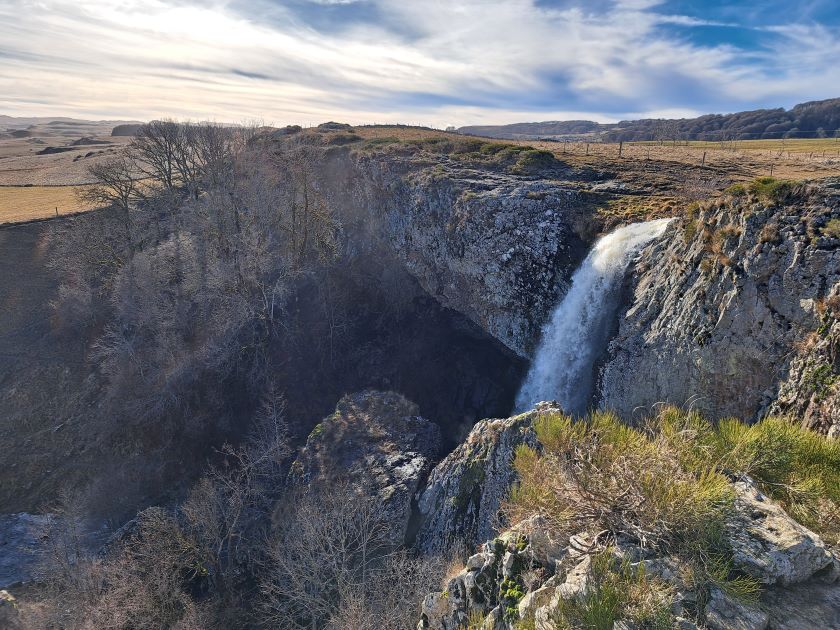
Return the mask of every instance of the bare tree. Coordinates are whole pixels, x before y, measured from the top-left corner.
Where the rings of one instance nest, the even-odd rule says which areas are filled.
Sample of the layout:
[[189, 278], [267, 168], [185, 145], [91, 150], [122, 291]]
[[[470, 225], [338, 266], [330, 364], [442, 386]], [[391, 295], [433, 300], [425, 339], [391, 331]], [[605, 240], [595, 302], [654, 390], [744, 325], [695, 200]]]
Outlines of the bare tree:
[[312, 491], [294, 491], [280, 503], [275, 519], [277, 530], [269, 544], [266, 565], [262, 572], [261, 588], [264, 598], [263, 610], [266, 621], [284, 628], [323, 628], [330, 618], [341, 609], [342, 601], [351, 595], [356, 599], [367, 591], [366, 586], [381, 568], [385, 559], [393, 552], [389, 524], [377, 502], [372, 498], [359, 495], [348, 483]]
[[177, 155], [183, 150], [183, 144], [181, 125], [171, 120], [153, 121], [140, 127], [130, 145], [130, 151], [140, 164], [146, 174], [154, 179], [167, 191], [173, 191], [178, 184], [178, 164], [185, 161]]
[[368, 580], [355, 591], [344, 594], [339, 608], [332, 616], [327, 627], [331, 630], [380, 630], [386, 628], [414, 628], [421, 613], [420, 606], [426, 594], [438, 590], [448, 564], [442, 557], [418, 557], [404, 550], [388, 556]]
[[92, 185], [81, 189], [79, 194], [85, 201], [98, 206], [107, 206], [115, 208], [121, 212], [128, 240], [131, 243], [131, 209], [139, 197], [136, 163], [128, 157], [124, 155], [91, 165], [88, 169], [88, 174], [95, 181]]
[[284, 403], [281, 397], [271, 394], [266, 398], [256, 421], [256, 426], [245, 444], [239, 448], [223, 447], [224, 464], [211, 467], [206, 475], [196, 486], [181, 508], [186, 528], [191, 534], [201, 555], [209, 578], [218, 592], [225, 591], [237, 568], [253, 563], [253, 547], [257, 540], [254, 519], [268, 511], [284, 482], [287, 470], [286, 463], [291, 451], [286, 425], [283, 416]]
[[274, 163], [281, 173], [280, 186], [285, 196], [284, 204], [281, 210], [283, 228], [288, 237], [290, 251], [294, 252], [298, 264], [302, 264], [311, 256], [324, 260], [332, 258], [336, 252], [339, 223], [332, 213], [330, 205], [317, 185], [315, 159], [310, 148], [304, 145], [297, 146], [293, 145], [274, 155]]

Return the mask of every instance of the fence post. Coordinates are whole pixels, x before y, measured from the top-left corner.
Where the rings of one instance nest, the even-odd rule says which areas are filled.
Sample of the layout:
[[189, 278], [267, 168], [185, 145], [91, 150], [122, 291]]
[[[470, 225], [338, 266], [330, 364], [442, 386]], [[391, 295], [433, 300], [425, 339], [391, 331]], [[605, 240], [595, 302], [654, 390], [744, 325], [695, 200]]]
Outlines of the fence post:
[[701, 166], [704, 166], [705, 164], [706, 155], [706, 151], [705, 150], [702, 157]]
[[618, 157], [622, 157], [623, 145], [623, 141], [620, 141]]
[[588, 157], [589, 153], [589, 143], [586, 143], [586, 154]]
[[770, 175], [772, 178], [773, 174], [773, 170], [774, 166], [771, 162], [770, 169]]

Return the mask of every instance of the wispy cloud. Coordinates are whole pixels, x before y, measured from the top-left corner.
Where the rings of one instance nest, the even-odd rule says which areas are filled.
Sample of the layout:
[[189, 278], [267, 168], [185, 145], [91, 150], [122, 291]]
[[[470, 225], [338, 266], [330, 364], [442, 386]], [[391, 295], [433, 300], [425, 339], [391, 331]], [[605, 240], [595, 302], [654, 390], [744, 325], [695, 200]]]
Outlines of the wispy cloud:
[[[437, 124], [589, 117], [604, 120], [662, 113], [683, 114], [791, 104], [802, 100], [835, 96], [840, 70], [832, 61], [840, 51], [840, 33], [821, 8], [807, 7], [807, 21], [782, 24], [736, 20], [723, 9], [700, 16], [683, 11], [680, 2], [628, 0], [581, 3], [568, 0], [413, 0], [210, 0], [6, 0], [0, 3], [0, 113], [149, 118], [164, 115], [221, 120], [261, 119], [278, 123], [309, 123], [334, 118], [356, 122], [415, 122]], [[748, 28], [760, 45], [726, 35]]]

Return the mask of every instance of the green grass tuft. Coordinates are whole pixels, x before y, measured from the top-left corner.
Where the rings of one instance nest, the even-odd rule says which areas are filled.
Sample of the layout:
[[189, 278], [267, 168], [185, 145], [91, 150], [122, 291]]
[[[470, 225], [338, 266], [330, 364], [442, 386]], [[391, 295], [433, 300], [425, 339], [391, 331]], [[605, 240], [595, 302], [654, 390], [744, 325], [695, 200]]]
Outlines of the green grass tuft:
[[795, 182], [788, 180], [782, 180], [771, 177], [760, 177], [751, 182], [748, 187], [749, 192], [763, 201], [770, 203], [779, 203], [785, 201], [793, 194], [795, 187]]
[[823, 235], [833, 238], [840, 238], [840, 219], [834, 218], [827, 222], [827, 224], [823, 227], [821, 231]]
[[642, 564], [632, 565], [628, 562], [618, 562], [609, 550], [592, 556], [590, 578], [586, 595], [582, 599], [561, 600], [553, 620], [556, 628], [569, 630], [583, 628], [594, 630], [612, 630], [616, 621], [626, 619], [636, 626], [656, 630], [667, 630], [673, 626], [669, 608], [672, 597], [669, 587], [660, 581], [648, 576]]

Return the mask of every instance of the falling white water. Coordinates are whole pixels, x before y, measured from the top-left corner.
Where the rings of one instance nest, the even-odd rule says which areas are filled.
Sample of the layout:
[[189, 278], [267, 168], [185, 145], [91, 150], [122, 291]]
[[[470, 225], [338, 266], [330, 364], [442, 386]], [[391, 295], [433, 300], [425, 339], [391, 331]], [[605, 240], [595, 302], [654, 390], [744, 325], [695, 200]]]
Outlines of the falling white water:
[[593, 382], [594, 363], [604, 349], [611, 324], [617, 308], [620, 289], [625, 271], [631, 261], [646, 244], [663, 234], [671, 219], [661, 219], [622, 227], [599, 239], [587, 257], [574, 274], [569, 291], [555, 308], [550, 321], [546, 324], [532, 364], [517, 396], [516, 406], [519, 411], [530, 409], [535, 403], [546, 400], [556, 400], [566, 412], [577, 414], [585, 412], [590, 399]]

